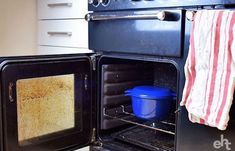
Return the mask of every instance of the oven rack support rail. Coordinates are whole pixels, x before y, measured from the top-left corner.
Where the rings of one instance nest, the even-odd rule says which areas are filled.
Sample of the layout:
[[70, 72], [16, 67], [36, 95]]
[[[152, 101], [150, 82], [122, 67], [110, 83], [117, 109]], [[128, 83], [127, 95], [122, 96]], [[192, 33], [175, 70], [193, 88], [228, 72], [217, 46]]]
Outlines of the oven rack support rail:
[[104, 116], [109, 118], [114, 119], [127, 123], [132, 124], [143, 127], [158, 131], [173, 135], [175, 135], [175, 128], [176, 126], [174, 122], [172, 122], [172, 120], [154, 121], [147, 121], [141, 120], [137, 118], [136, 118], [134, 114], [126, 111], [127, 106], [126, 108], [124, 105], [121, 105], [121, 106], [113, 108], [104, 108], [103, 111]]

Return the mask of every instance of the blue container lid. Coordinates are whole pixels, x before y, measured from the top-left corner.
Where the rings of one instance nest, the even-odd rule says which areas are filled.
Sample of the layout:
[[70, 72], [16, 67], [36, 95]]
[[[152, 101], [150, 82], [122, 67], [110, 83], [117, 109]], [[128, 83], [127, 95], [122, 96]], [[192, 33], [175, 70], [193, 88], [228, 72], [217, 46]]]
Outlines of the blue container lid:
[[126, 95], [133, 96], [145, 99], [159, 99], [169, 97], [175, 97], [176, 95], [171, 89], [167, 88], [160, 87], [148, 86], [139, 86], [135, 87], [133, 89], [129, 90], [126, 91]]

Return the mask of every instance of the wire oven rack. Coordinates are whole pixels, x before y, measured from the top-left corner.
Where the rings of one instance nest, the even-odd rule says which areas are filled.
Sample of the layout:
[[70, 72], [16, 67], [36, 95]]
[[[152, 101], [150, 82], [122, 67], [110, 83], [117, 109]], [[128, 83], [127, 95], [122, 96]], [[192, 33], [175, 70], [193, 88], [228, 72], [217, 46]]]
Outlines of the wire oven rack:
[[120, 120], [120, 121], [132, 124], [146, 128], [153, 130], [158, 131], [172, 135], [175, 135], [175, 122], [174, 115], [170, 116], [170, 118], [166, 120], [162, 121], [147, 121], [136, 118], [133, 113], [127, 112], [128, 108], [127, 106], [121, 105], [121, 106], [113, 108], [104, 108], [103, 111], [104, 116], [108, 117], [109, 118]]
[[175, 136], [161, 132], [150, 129], [143, 127], [138, 126], [134, 126], [129, 128], [128, 128], [113, 134], [112, 133], [112, 137], [116, 139], [124, 142], [133, 144], [140, 147], [145, 148], [152, 151], [173, 151], [174, 149], [174, 138]]

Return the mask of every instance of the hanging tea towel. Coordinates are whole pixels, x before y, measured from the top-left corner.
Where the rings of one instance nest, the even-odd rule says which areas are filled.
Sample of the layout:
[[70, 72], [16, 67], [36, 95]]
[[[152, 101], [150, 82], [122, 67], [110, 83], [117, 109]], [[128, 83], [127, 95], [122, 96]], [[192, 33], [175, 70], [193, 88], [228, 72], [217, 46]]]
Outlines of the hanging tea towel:
[[197, 12], [194, 19], [190, 41], [190, 45], [188, 57], [185, 66], [185, 72], [186, 80], [181, 103], [181, 107], [185, 105], [188, 111], [190, 120], [194, 123], [198, 123], [211, 126], [212, 127], [216, 127], [221, 130], [225, 130], [227, 127], [229, 119], [229, 112], [232, 104], [235, 82], [235, 11], [225, 10], [203, 10]]

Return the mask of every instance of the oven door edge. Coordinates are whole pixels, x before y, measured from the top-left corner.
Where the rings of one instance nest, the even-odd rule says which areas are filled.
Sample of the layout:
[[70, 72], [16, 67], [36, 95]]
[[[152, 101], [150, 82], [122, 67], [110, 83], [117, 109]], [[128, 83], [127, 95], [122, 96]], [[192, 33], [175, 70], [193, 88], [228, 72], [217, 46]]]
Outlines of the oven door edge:
[[[16, 100], [16, 80], [24, 78], [29, 78], [39, 74], [39, 77], [47, 76], [60, 75], [66, 74], [74, 72], [73, 69], [69, 71], [70, 69], [64, 69], [65, 66], [61, 66], [69, 62], [72, 62], [66, 65], [68, 67], [74, 68], [75, 72], [77, 68], [83, 68], [76, 72], [81, 72], [85, 71], [88, 76], [81, 80], [80, 84], [82, 84], [85, 90], [81, 95], [86, 94], [86, 96], [81, 96], [83, 99], [86, 98], [85, 105], [81, 107], [85, 108], [81, 110], [82, 116], [86, 118], [82, 123], [82, 128], [83, 127], [79, 133], [73, 134], [71, 133], [73, 137], [66, 142], [68, 142], [74, 138], [78, 138], [73, 140], [78, 142], [76, 143], [59, 143], [63, 138], [69, 138], [67, 134], [63, 136], [59, 136], [58, 138], [50, 138], [45, 141], [40, 142], [32, 145], [34, 147], [27, 146], [27, 151], [34, 148], [40, 150], [40, 143], [44, 147], [47, 145], [52, 147], [48, 149], [57, 150], [62, 150], [74, 148], [78, 149], [85, 146], [91, 144], [93, 136], [93, 131], [94, 115], [92, 111], [94, 104], [94, 97], [93, 92], [95, 77], [92, 71], [92, 62], [90, 58], [92, 54], [88, 54], [76, 55], [61, 55], [39, 56], [12, 57], [0, 58], [0, 105], [1, 109], [0, 116], [0, 151], [6, 151], [10, 150], [15, 147], [17, 147], [13, 150], [20, 150], [24, 148], [20, 146], [17, 138], [19, 134], [15, 132], [17, 132], [17, 116], [16, 101], [12, 103], [11, 100]], [[21, 72], [18, 68], [24, 69], [24, 65], [27, 68], [27, 65], [32, 65], [32, 69], [36, 71], [42, 67], [43, 73], [38, 72], [37, 74], [23, 73], [29, 70], [29, 68], [22, 71], [22, 75], [16, 75], [21, 73]], [[47, 72], [47, 63], [52, 65], [50, 67], [54, 71], [48, 71], [48, 75], [43, 72]], [[12, 112], [11, 115], [14, 119], [14, 123], [8, 123], [12, 122], [9, 117], [9, 112]], [[15, 81], [15, 85], [11, 86], [10, 85], [11, 80]], [[56, 145], [50, 145], [51, 139]], [[9, 75], [10, 72], [11, 74], [16, 70], [17, 74]], [[10, 129], [8, 124], [13, 125]], [[41, 66], [40, 63], [44, 64], [44, 67]], [[85, 141], [80, 141], [82, 137]], [[69, 64], [75, 66], [73, 67], [69, 66]], [[85, 133], [81, 132], [85, 129]], [[66, 70], [64, 74], [63, 70]], [[79, 62], [81, 64], [79, 67]], [[53, 69], [55, 67], [58, 69]], [[75, 97], [78, 96], [74, 94]], [[66, 146], [62, 146], [66, 144]]]

